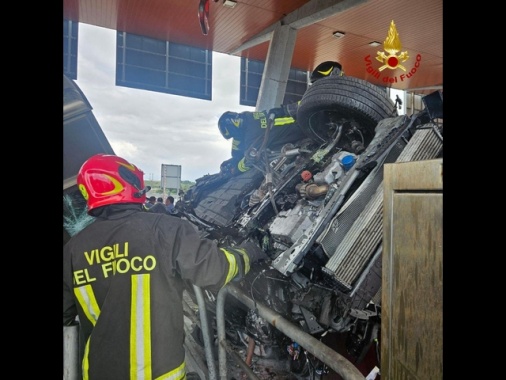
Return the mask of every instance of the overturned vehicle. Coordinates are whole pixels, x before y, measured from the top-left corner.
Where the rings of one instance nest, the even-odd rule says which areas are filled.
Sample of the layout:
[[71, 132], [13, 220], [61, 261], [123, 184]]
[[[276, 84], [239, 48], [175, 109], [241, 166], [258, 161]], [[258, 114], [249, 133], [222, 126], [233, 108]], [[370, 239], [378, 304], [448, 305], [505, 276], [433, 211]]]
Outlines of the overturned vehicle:
[[[271, 150], [266, 143], [251, 149], [250, 163], [253, 169], [234, 177], [219, 173], [200, 178], [176, 204], [177, 212], [192, 223], [202, 236], [213, 239], [224, 245], [237, 245], [246, 240], [255, 241], [271, 259], [255, 265], [239, 286], [256, 302], [260, 302], [318, 339], [330, 333], [346, 334], [345, 346], [348, 355], [356, 364], [363, 358], [379, 338], [381, 322], [383, 169], [385, 163], [427, 160], [443, 157], [442, 93], [437, 91], [422, 98], [425, 108], [412, 116], [398, 116], [396, 106], [384, 90], [361, 79], [332, 75], [317, 81], [306, 91], [298, 107], [297, 120], [307, 137], [296, 143], [287, 144], [278, 150]], [[321, 374], [326, 370], [324, 363], [308, 360], [300, 346], [266, 322], [253, 310], [232, 304], [226, 312], [227, 339], [235, 346], [247, 345], [248, 339], [254, 339], [256, 356], [286, 358], [293, 373], [306, 375], [311, 369]], [[216, 307], [216, 296], [206, 291], [206, 304], [210, 312]]]

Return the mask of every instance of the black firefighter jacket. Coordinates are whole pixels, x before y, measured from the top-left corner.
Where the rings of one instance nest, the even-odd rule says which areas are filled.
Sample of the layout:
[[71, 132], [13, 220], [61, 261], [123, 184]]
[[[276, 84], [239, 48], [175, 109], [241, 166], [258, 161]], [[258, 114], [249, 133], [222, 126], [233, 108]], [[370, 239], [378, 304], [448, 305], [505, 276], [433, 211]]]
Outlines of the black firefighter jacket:
[[70, 325], [77, 315], [86, 342], [83, 361], [83, 378], [92, 380], [155, 379], [181, 379], [185, 374], [184, 351], [184, 329], [182, 301], [183, 281], [188, 280], [197, 286], [218, 289], [231, 280], [238, 271], [238, 265], [250, 265], [239, 261], [238, 254], [217, 247], [215, 242], [200, 238], [190, 223], [184, 220], [163, 214], [141, 211], [141, 205], [126, 205], [106, 206], [111, 209], [77, 234], [64, 246], [63, 269], [63, 325]]
[[[232, 165], [237, 167], [240, 172], [246, 171], [250, 167], [246, 167], [243, 159], [246, 151], [251, 147], [258, 149], [263, 144], [268, 126], [268, 111], [256, 112], [245, 111], [240, 114], [242, 121], [240, 127], [231, 131], [233, 139], [231, 152], [232, 158]], [[269, 133], [265, 147], [275, 150], [280, 148], [287, 143], [295, 143], [306, 137], [297, 122], [291, 116], [287, 115], [282, 117], [276, 117]]]

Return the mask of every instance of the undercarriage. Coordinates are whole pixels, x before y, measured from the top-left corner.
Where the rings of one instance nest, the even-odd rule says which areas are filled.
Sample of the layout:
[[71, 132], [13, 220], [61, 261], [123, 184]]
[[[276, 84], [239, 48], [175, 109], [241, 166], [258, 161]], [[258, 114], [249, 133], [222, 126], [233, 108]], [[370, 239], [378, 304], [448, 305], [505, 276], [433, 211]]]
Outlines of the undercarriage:
[[[333, 370], [321, 355], [321, 348], [313, 355], [306, 345], [279, 330], [279, 326], [264, 315], [284, 319], [318, 341], [327, 341], [326, 346], [338, 345], [336, 351], [358, 366], [369, 358], [367, 373], [380, 367], [378, 346], [381, 322], [383, 174], [383, 164], [388, 163], [425, 160], [442, 157], [443, 133], [442, 118], [433, 118], [433, 109], [426, 108], [417, 114], [398, 116], [393, 103], [384, 92], [366, 82], [351, 78], [331, 76], [316, 82], [306, 93], [300, 103], [297, 118], [307, 135], [306, 139], [283, 146], [279, 151], [256, 151], [252, 169], [234, 178], [220, 173], [201, 177], [176, 205], [179, 214], [190, 221], [203, 237], [214, 239], [221, 245], [237, 245], [246, 240], [254, 241], [268, 254], [269, 260], [253, 265], [249, 274], [233, 288], [254, 303], [248, 307], [236, 300], [226, 301], [224, 316], [227, 343], [254, 356], [258, 362], [273, 360], [284, 365], [292, 375], [303, 377], [321, 375]], [[219, 295], [206, 292], [205, 304], [211, 316], [214, 334], [213, 343], [218, 344], [216, 301]], [[341, 91], [352, 85], [358, 90], [353, 96], [343, 97]], [[438, 106], [442, 108], [442, 94], [437, 92], [431, 95], [440, 99]], [[268, 309], [263, 316], [258, 313], [258, 304]]]

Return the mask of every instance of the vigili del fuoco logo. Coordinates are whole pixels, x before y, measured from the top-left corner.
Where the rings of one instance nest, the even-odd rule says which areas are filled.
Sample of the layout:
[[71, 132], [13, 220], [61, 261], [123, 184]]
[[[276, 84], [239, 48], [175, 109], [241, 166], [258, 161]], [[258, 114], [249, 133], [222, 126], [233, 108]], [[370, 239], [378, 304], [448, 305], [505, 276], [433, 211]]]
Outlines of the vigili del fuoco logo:
[[[421, 62], [421, 55], [417, 54], [414, 66], [408, 71], [402, 63], [406, 62], [409, 58], [408, 51], [401, 52], [402, 48], [401, 42], [394, 22], [392, 19], [387, 36], [383, 44], [383, 51], [378, 51], [375, 59], [383, 64], [377, 68], [373, 67], [373, 61], [370, 55], [366, 56], [365, 60], [368, 73], [379, 79], [386, 83], [394, 83], [401, 82], [415, 74]], [[387, 71], [382, 77], [381, 73], [386, 69], [394, 70], [399, 69], [407, 73], [396, 76], [389, 76]]]

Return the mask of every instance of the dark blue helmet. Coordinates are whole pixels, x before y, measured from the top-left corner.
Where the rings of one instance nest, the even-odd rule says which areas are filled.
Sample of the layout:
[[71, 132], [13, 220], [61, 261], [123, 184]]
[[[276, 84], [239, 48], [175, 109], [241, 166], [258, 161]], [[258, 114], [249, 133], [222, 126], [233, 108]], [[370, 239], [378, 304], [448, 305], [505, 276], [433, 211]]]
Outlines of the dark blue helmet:
[[335, 61], [326, 61], [321, 63], [315, 68], [311, 74], [310, 79], [310, 83], [314, 83], [318, 79], [331, 75], [336, 75], [340, 76], [344, 75], [341, 64]]
[[237, 136], [237, 132], [236, 132], [241, 125], [242, 121], [240, 114], [236, 112], [227, 111], [221, 115], [218, 121], [218, 125], [220, 132], [224, 138], [228, 140], [232, 137]]

